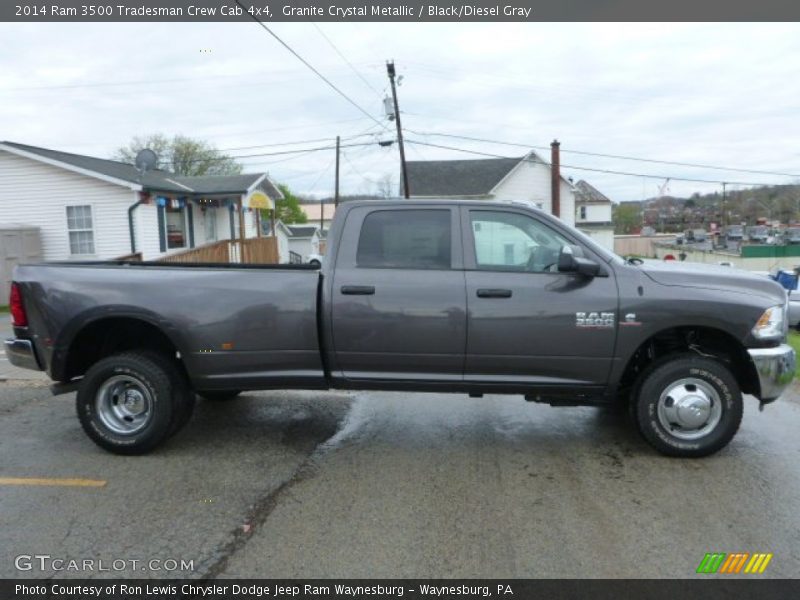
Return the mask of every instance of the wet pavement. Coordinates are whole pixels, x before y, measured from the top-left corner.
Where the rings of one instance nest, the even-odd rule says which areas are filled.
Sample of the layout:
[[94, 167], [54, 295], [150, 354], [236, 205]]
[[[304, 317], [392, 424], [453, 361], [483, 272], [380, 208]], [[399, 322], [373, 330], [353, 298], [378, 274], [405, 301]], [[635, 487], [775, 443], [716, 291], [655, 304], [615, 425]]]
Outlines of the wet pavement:
[[[101, 576], [282, 577], [691, 577], [706, 552], [774, 552], [765, 576], [792, 577], [800, 574], [800, 517], [796, 506], [800, 493], [800, 405], [797, 392], [759, 414], [756, 401], [748, 398], [741, 430], [729, 447], [713, 457], [697, 460], [667, 459], [657, 454], [637, 436], [624, 417], [589, 408], [554, 408], [526, 403], [519, 397], [488, 396], [480, 400], [445, 394], [268, 392], [248, 394], [230, 403], [199, 402], [194, 420], [162, 449], [145, 457], [119, 457], [102, 452], [84, 436], [74, 415], [74, 394], [55, 398], [36, 383], [0, 383], [0, 477], [88, 478], [107, 482], [103, 487], [0, 486], [0, 577], [52, 577], [53, 569], [17, 571], [13, 558], [21, 554], [45, 554], [66, 559], [193, 560], [191, 571], [160, 571], [138, 565]], [[80, 576], [88, 573], [60, 572], [60, 576]]]

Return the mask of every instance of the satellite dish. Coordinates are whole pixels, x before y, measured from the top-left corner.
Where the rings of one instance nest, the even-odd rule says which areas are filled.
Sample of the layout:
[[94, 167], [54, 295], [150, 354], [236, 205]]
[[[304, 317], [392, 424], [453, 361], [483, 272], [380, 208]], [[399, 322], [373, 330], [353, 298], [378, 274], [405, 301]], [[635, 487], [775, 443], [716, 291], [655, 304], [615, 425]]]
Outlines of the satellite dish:
[[138, 152], [135, 158], [135, 166], [139, 171], [144, 172], [155, 169], [158, 161], [158, 157], [154, 151], [146, 147]]

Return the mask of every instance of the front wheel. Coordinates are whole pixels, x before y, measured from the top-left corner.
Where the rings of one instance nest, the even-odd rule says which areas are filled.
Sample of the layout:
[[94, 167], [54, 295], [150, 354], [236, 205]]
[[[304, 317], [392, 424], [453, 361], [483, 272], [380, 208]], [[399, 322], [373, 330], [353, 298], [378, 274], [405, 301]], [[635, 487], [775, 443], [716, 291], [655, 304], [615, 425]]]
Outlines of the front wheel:
[[666, 358], [653, 364], [642, 376], [633, 397], [632, 412], [640, 433], [656, 450], [668, 456], [687, 457], [701, 457], [713, 454], [728, 444], [738, 430], [742, 418], [743, 408], [742, 395], [735, 378], [725, 366], [715, 360], [689, 354], [682, 354]]

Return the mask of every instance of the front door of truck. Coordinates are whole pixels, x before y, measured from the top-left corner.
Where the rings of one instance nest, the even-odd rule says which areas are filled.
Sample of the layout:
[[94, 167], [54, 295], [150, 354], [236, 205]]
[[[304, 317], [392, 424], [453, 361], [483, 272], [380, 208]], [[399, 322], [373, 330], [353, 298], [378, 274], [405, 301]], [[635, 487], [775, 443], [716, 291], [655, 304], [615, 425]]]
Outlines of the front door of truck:
[[528, 385], [603, 385], [607, 380], [615, 344], [618, 295], [613, 270], [605, 269], [607, 276], [590, 278], [573, 273], [558, 273], [557, 268], [558, 253], [563, 245], [577, 243], [567, 232], [557, 229], [526, 211], [513, 208], [481, 208], [463, 207], [462, 226], [465, 248], [465, 256], [468, 332], [465, 368], [465, 381]]
[[336, 259], [332, 293], [332, 339], [336, 360], [335, 370], [348, 379], [368, 379], [422, 381], [461, 381], [466, 341], [466, 305], [458, 207], [431, 205], [384, 208], [373, 205], [356, 208], [348, 213]]

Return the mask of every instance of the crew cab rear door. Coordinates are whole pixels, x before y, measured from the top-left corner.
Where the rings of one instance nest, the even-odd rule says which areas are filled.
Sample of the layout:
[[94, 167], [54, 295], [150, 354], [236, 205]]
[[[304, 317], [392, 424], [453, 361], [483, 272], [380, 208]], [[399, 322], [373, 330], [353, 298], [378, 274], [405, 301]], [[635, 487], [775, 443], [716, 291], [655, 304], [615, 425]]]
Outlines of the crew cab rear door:
[[343, 230], [333, 278], [331, 320], [335, 363], [331, 373], [350, 379], [425, 381], [461, 381], [466, 341], [466, 307], [459, 209], [454, 205], [412, 204], [407, 207], [366, 205], [349, 210]]
[[[468, 333], [465, 366], [465, 381], [528, 385], [605, 385], [609, 373], [615, 344], [618, 297], [613, 270], [605, 268], [606, 276], [591, 278], [574, 273], [557, 273], [558, 254], [563, 244], [577, 244], [566, 229], [556, 228], [529, 211], [512, 207], [465, 207], [462, 211], [468, 321]], [[587, 258], [600, 258], [587, 251]]]

